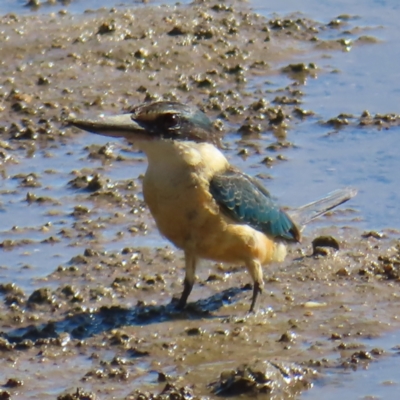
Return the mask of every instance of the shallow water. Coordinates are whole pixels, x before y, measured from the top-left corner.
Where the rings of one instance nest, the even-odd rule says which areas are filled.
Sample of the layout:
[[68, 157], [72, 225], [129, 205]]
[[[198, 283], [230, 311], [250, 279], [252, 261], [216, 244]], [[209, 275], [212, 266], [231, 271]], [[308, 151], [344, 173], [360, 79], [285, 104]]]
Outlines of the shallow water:
[[[27, 15], [28, 14], [53, 12], [57, 12], [61, 10], [66, 10], [71, 13], [78, 14], [82, 13], [88, 10], [96, 10], [102, 7], [118, 7], [122, 6], [131, 7], [137, 7], [150, 5], [174, 4], [178, 2], [172, 0], [168, 1], [144, 1], [140, 0], [122, 1], [113, 0], [109, 1], [105, 0], [53, 0], [49, 1], [43, 0], [39, 1], [41, 7], [27, 6], [30, 1], [22, 0], [2, 0], [0, 6], [0, 14], [13, 13], [23, 14]], [[179, 1], [180, 4], [187, 4], [191, 2], [187, 0]]]
[[[97, 162], [88, 162], [87, 154], [83, 151], [83, 147], [92, 144], [105, 144], [109, 141], [104, 138], [87, 135], [80, 135], [73, 143], [69, 143], [67, 149], [63, 146], [57, 146], [51, 150], [51, 158], [42, 155], [49, 150], [38, 151], [27, 162], [22, 154], [17, 164], [6, 170], [11, 177], [32, 172], [40, 176], [41, 188], [35, 188], [34, 193], [39, 196], [50, 196], [54, 203], [46, 204], [26, 203], [26, 195], [34, 189], [20, 187], [20, 179], [4, 179], [1, 186], [2, 200], [2, 223], [0, 231], [0, 242], [9, 239], [31, 239], [34, 243], [2, 251], [0, 263], [0, 281], [8, 281], [12, 279], [21, 287], [30, 291], [43, 283], [42, 279], [60, 265], [66, 264], [70, 259], [83, 251], [85, 247], [81, 245], [71, 246], [71, 243], [58, 242], [43, 245], [42, 241], [52, 236], [56, 236], [62, 229], [71, 225], [74, 219], [71, 214], [75, 205], [75, 197], [80, 194], [78, 189], [72, 190], [67, 183], [74, 178], [69, 171], [74, 170], [79, 170]], [[122, 229], [120, 225], [114, 229], [110, 227], [103, 232], [105, 243], [103, 249], [110, 251], [123, 248], [130, 245], [141, 246], [159, 246], [162, 241], [154, 228], [146, 235], [139, 235], [134, 238], [117, 238], [117, 232]], [[125, 179], [144, 173], [145, 167], [143, 162], [135, 163], [135, 156], [132, 155], [132, 166], [128, 169], [116, 166], [98, 166], [97, 171], [103, 173], [112, 180]], [[93, 202], [88, 201], [82, 197], [81, 205], [93, 209]], [[94, 215], [101, 218], [113, 214], [116, 210], [110, 209], [108, 214], [96, 214], [94, 205]]]
[[364, 341], [369, 346], [380, 348], [387, 352], [384, 358], [378, 361], [374, 361], [365, 366], [359, 367], [356, 372], [351, 370], [345, 371], [341, 371], [333, 370], [327, 373], [323, 380], [315, 384], [312, 390], [303, 393], [301, 398], [307, 400], [320, 400], [318, 399], [334, 400], [339, 398], [348, 399], [396, 399], [398, 396], [400, 381], [398, 373], [400, 365], [400, 359], [398, 351], [399, 339], [398, 333], [393, 333], [380, 338]]
[[[400, 203], [400, 176], [397, 172], [400, 166], [396, 143], [400, 130], [395, 128], [388, 131], [369, 128], [346, 127], [338, 131], [307, 122], [299, 125], [291, 134], [294, 142], [301, 147], [298, 151], [294, 151], [290, 162], [276, 169], [276, 180], [271, 183], [272, 187], [277, 180], [278, 189], [282, 194], [281, 198], [294, 198], [303, 200], [301, 192], [314, 193], [343, 185], [356, 186], [360, 192], [354, 203], [363, 221], [360, 226], [378, 229], [385, 227], [399, 228], [398, 204]], [[357, 25], [370, 27], [364, 34], [374, 36], [383, 41], [376, 45], [355, 47], [348, 51], [333, 52], [326, 59], [323, 51], [316, 62], [325, 72], [317, 79], [309, 79], [303, 106], [316, 112], [321, 119], [326, 120], [344, 112], [359, 115], [365, 110], [375, 113], [399, 113], [400, 72], [397, 66], [400, 55], [398, 20], [399, 3], [395, 1], [383, 1], [321, 2], [308, 0], [300, 3], [293, 1], [271, 1], [266, 7], [264, 2], [253, 1], [254, 6], [265, 15], [276, 13], [282, 16], [297, 10], [311, 18], [327, 23], [336, 15], [348, 14], [356, 18], [350, 22], [350, 27]], [[305, 61], [315, 61], [315, 55], [308, 53]], [[331, 73], [336, 68], [340, 73]], [[296, 171], [301, 171], [300, 177]], [[352, 35], [345, 36], [351, 39]]]

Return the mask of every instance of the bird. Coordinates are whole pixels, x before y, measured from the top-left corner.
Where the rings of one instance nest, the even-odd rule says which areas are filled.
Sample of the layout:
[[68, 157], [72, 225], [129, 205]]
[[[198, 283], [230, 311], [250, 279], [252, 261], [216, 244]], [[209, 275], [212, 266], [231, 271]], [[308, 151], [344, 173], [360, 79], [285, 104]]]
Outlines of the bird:
[[355, 196], [357, 191], [352, 188], [339, 189], [316, 201], [294, 210], [286, 211], [278, 205], [260, 181], [231, 165], [223, 153], [221, 146], [221, 137], [208, 117], [196, 107], [174, 101], [155, 101], [134, 106], [122, 114], [84, 119], [72, 118], [68, 122], [77, 128], [100, 135], [127, 139], [146, 155], [148, 164], [143, 181], [143, 196], [161, 234], [184, 252], [185, 274], [182, 293], [176, 305], [177, 309], [184, 309], [195, 282], [196, 268], [201, 258], [223, 263], [239, 264], [245, 266], [253, 281], [253, 288], [249, 312], [256, 312], [259, 296], [264, 289], [263, 267], [274, 262], [282, 262], [286, 256], [286, 243], [300, 242], [302, 230], [307, 223]]

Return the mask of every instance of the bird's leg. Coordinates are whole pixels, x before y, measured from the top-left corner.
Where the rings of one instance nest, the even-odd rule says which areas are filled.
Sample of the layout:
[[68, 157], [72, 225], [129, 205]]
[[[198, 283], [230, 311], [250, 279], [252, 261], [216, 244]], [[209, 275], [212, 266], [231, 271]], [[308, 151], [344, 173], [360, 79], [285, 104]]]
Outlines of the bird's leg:
[[255, 311], [257, 302], [258, 296], [262, 293], [264, 285], [262, 269], [261, 264], [256, 260], [252, 260], [245, 264], [254, 282], [253, 288], [253, 292], [251, 304], [249, 311], [251, 313]]
[[194, 254], [185, 251], [185, 271], [184, 288], [181, 296], [177, 306], [178, 309], [182, 309], [186, 306], [187, 300], [192, 290], [194, 284], [196, 267], [198, 259]]
[[251, 304], [249, 311], [249, 313], [250, 313], [254, 312], [256, 307], [255, 307], [257, 303], [257, 299], [260, 293], [261, 295], [262, 291], [262, 287], [259, 282], [255, 282], [253, 288], [253, 294]]

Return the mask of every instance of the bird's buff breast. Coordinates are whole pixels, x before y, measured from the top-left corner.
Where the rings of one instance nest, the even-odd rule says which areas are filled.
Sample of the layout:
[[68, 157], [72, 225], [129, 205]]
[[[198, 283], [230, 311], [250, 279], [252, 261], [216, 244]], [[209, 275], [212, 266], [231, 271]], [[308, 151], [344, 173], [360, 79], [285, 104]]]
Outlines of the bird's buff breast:
[[210, 177], [218, 170], [225, 168], [227, 161], [219, 151], [214, 148], [209, 148], [205, 145], [195, 145], [191, 146], [184, 144], [177, 145], [172, 143], [169, 146], [165, 144], [163, 153], [156, 157], [152, 154], [148, 154], [149, 160], [149, 166], [143, 182], [143, 191], [145, 200], [151, 212], [162, 235], [163, 235], [181, 249], [196, 246], [206, 232], [221, 223], [218, 207], [208, 190]]

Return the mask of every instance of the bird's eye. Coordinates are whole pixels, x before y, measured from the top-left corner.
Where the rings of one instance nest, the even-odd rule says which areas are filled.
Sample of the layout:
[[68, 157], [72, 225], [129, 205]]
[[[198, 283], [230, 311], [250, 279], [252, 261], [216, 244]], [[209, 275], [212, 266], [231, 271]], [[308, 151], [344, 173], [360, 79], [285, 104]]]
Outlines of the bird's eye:
[[157, 119], [157, 124], [160, 128], [165, 129], [175, 129], [179, 128], [179, 117], [175, 114], [166, 114], [159, 116]]

